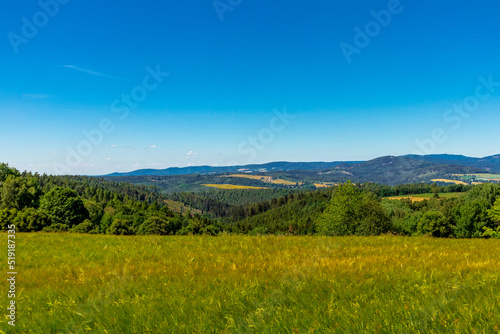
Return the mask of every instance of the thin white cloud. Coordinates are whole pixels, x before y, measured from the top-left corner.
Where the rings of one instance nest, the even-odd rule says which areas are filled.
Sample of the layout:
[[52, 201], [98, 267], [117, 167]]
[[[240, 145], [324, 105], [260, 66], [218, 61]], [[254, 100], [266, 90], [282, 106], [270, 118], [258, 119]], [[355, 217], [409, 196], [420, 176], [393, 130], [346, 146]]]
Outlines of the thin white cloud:
[[90, 75], [102, 77], [112, 79], [122, 80], [123, 79], [113, 76], [100, 72], [87, 69], [83, 68], [73, 65], [62, 65], [62, 67], [72, 69], [81, 72], [86, 73]]
[[50, 95], [44, 94], [23, 94], [22, 97], [23, 99], [34, 100], [50, 99], [51, 97]]
[[151, 146], [149, 147], [151, 148], [157, 148], [157, 145], [153, 145]]
[[199, 154], [192, 151], [188, 151], [190, 152], [187, 152], [185, 158], [187, 159], [194, 158]]

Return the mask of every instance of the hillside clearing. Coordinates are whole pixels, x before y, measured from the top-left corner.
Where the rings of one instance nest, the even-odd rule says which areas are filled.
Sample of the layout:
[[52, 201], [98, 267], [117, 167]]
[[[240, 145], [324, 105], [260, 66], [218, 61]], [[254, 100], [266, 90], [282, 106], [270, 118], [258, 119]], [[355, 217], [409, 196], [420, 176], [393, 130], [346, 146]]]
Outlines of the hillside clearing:
[[203, 186], [216, 188], [223, 189], [237, 190], [240, 189], [269, 189], [265, 187], [263, 187], [245, 186], [228, 184], [202, 184]]
[[466, 185], [468, 184], [462, 181], [447, 179], [441, 179], [437, 178], [439, 179], [433, 179], [430, 181], [437, 182], [443, 182], [448, 183], [461, 184]]
[[[409, 195], [397, 196], [386, 197], [386, 199], [392, 200], [411, 199], [413, 202], [427, 200], [431, 199], [435, 195], [432, 193], [428, 194], [413, 194]], [[461, 192], [454, 192], [450, 193], [438, 193], [439, 198], [455, 198], [460, 197], [465, 195], [467, 193]]]
[[244, 178], [256, 180], [259, 180], [263, 182], [275, 184], [289, 185], [293, 186], [297, 184], [297, 183], [300, 185], [304, 184], [301, 182], [297, 182], [289, 181], [281, 179], [274, 179], [270, 176], [262, 175], [257, 175], [237, 174], [232, 174], [230, 175], [222, 175], [222, 177], [227, 177]]

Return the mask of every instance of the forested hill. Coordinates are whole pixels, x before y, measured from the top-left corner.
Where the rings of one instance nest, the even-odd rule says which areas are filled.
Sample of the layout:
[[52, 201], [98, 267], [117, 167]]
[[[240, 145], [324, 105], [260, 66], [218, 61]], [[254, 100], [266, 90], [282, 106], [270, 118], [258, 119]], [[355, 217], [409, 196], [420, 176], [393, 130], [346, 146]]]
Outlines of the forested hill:
[[144, 169], [123, 173], [114, 173], [104, 176], [106, 177], [127, 176], [147, 176], [145, 175], [158, 176], [185, 175], [190, 174], [209, 174], [235, 172], [256, 172], [279, 171], [304, 170], [320, 170], [334, 167], [340, 164], [353, 164], [362, 162], [360, 161], [339, 161], [337, 162], [274, 162], [262, 164], [243, 165], [219, 167], [209, 166], [179, 167], [174, 167], [163, 169]]
[[[105, 181], [98, 178], [75, 176], [51, 176], [26, 173], [21, 173], [5, 164], [0, 164], [0, 230], [6, 230], [7, 225], [14, 224], [19, 232], [33, 232], [37, 231], [56, 232], [101, 233], [127, 235], [132, 234], [195, 234], [199, 233], [216, 234], [222, 231], [220, 223], [198, 214], [198, 210], [190, 211], [189, 207], [181, 203], [175, 203], [160, 193], [156, 188], [130, 184]], [[180, 212], [174, 212], [169, 206], [179, 204]]]
[[482, 171], [478, 168], [459, 165], [442, 164], [402, 157], [387, 156], [371, 160], [360, 164], [352, 165], [341, 164], [333, 169], [334, 172], [340, 170], [348, 173], [356, 180], [363, 182], [374, 182], [384, 184], [395, 185], [405, 183], [417, 183], [423, 181], [428, 181], [433, 178], [451, 174], [466, 174], [479, 173]]
[[[158, 188], [106, 181], [98, 178], [74, 176], [49, 176], [20, 172], [4, 164], [0, 164], [0, 229], [4, 230], [13, 223], [19, 232], [63, 232], [128, 235], [143, 234], [168, 235], [203, 234], [218, 235], [222, 233], [274, 234], [367, 235], [375, 235], [383, 233], [395, 233], [401, 235], [429, 235], [439, 237], [500, 237], [500, 185], [489, 183], [474, 186], [461, 184], [446, 186], [422, 183], [391, 186], [370, 183], [356, 184], [348, 182], [333, 187], [310, 191], [291, 189], [214, 191], [206, 193], [185, 193], [163, 194]], [[430, 194], [427, 199], [416, 203], [408, 199], [392, 200], [383, 197], [410, 194]], [[173, 203], [179, 203], [179, 213], [168, 207]]]
[[486, 157], [480, 158], [467, 157], [462, 155], [456, 155], [443, 154], [439, 155], [409, 155], [403, 156], [411, 159], [424, 161], [441, 164], [447, 164], [468, 166], [477, 168], [487, 172], [496, 173], [500, 173], [500, 154]]
[[[249, 173], [289, 171], [311, 171], [330, 170], [339, 166], [344, 169], [365, 163], [370, 163], [367, 165], [375, 165], [378, 161], [389, 158], [402, 158], [406, 165], [413, 165], [420, 168], [426, 167], [418, 162], [427, 162], [433, 164], [442, 165], [438, 171], [446, 171], [449, 166], [458, 166], [476, 168], [474, 171], [479, 173], [483, 172], [500, 173], [500, 154], [481, 158], [468, 157], [461, 155], [454, 155], [442, 154], [440, 155], [408, 155], [397, 157], [393, 157], [389, 156], [376, 158], [369, 161], [345, 161], [323, 162], [275, 162], [260, 164], [229, 166], [220, 167], [208, 166], [180, 167], [175, 167], [163, 169], [143, 169], [130, 172], [109, 174], [104, 177], [133, 176], [164, 176], [198, 174], [204, 175], [208, 174], [243, 172]], [[379, 182], [373, 178], [369, 181]]]
[[[387, 156], [360, 163], [341, 163], [326, 169], [316, 169], [308, 170], [304, 169], [260, 172], [245, 172], [210, 174], [199, 174], [160, 176], [113, 176], [103, 177], [107, 180], [154, 186], [160, 188], [163, 193], [210, 191], [206, 184], [217, 185], [235, 185], [249, 187], [264, 187], [270, 189], [313, 189], [349, 181], [363, 183], [368, 182], [391, 185], [410, 183], [433, 182], [432, 179], [441, 179], [459, 178], [453, 175], [461, 174], [465, 175], [485, 172], [475, 167], [437, 163], [403, 157], [397, 157]], [[266, 179], [283, 180], [288, 182], [266, 182]], [[317, 168], [324, 166], [318, 163]]]

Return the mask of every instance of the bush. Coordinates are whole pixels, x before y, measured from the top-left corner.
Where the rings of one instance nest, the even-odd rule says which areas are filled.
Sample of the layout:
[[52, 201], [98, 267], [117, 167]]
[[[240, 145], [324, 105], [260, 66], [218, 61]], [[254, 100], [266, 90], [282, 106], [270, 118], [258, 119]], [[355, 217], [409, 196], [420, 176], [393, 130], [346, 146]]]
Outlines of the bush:
[[129, 222], [127, 220], [121, 219], [114, 219], [113, 223], [111, 225], [108, 230], [108, 234], [119, 235], [130, 235], [134, 234]]
[[45, 232], [65, 232], [69, 231], [69, 226], [65, 224], [59, 223], [55, 223], [57, 224], [53, 224], [47, 227], [44, 227], [42, 231]]
[[78, 233], [90, 233], [94, 228], [94, 224], [88, 219], [83, 222], [77, 225], [71, 229], [71, 232]]
[[268, 233], [268, 228], [263, 226], [260, 226], [256, 227], [252, 230], [247, 233], [250, 235], [255, 235], [253, 236], [260, 235], [264, 235]]
[[147, 219], [138, 229], [137, 234], [142, 235], [167, 235], [170, 231], [169, 226], [169, 222], [162, 218], [154, 216]]

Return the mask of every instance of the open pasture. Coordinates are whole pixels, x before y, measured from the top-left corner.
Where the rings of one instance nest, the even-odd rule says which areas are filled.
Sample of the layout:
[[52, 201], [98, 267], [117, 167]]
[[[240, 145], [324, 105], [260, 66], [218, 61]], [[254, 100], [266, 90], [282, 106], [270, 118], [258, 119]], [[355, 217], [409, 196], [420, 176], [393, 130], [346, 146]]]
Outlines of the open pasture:
[[[285, 237], [281, 236], [159, 237], [124, 237], [100, 235], [18, 233], [17, 238], [18, 279], [17, 286], [17, 322], [15, 328], [8, 327], [5, 318], [0, 327], [3, 333], [286, 333], [473, 333], [497, 333], [500, 327], [500, 240], [470, 240], [393, 237]], [[0, 300], [3, 306], [7, 301], [7, 283], [2, 283]], [[6, 252], [2, 252], [1, 263], [7, 263]], [[1, 234], [1, 241], [6, 245], [6, 234]]]

